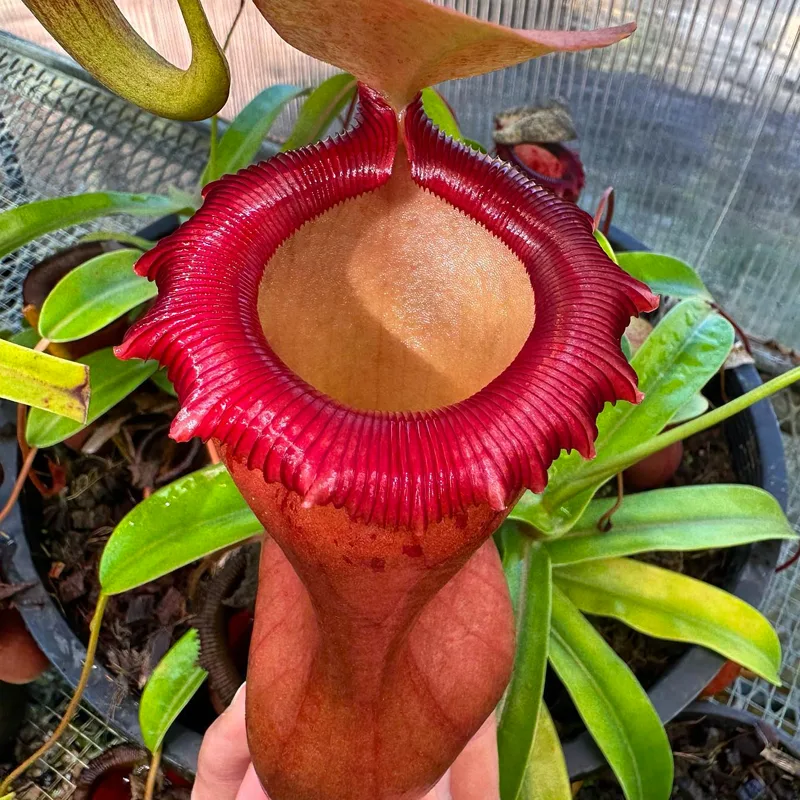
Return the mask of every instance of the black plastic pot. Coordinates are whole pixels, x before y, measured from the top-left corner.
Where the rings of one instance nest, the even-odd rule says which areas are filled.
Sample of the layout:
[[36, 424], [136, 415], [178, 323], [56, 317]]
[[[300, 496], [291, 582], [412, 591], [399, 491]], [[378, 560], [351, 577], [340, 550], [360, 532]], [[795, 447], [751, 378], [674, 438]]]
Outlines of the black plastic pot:
[[[31, 544], [35, 542], [37, 531], [27, 530], [18, 504], [5, 521], [0, 546], [11, 551], [0, 562], [6, 564], [10, 581], [33, 582], [34, 586], [17, 598], [20, 610], [37, 643], [69, 684], [75, 687], [86, 653], [85, 647], [73, 632], [49, 595], [31, 558]], [[776, 417], [769, 401], [762, 401], [724, 424], [730, 446], [735, 470], [741, 481], [766, 489], [786, 507], [786, 474], [782, 443]], [[725, 661], [700, 647], [693, 647], [651, 688], [650, 697], [663, 720], [672, 719], [693, 701], [719, 670]], [[765, 542], [739, 548], [726, 588], [750, 604], [759, 605], [779, 557], [780, 542]], [[137, 702], [129, 697], [120, 703], [115, 698], [115, 684], [106, 670], [98, 664], [93, 671], [84, 699], [116, 729], [130, 741], [140, 741]], [[5, 472], [5, 479], [0, 489], [0, 508], [8, 496], [18, 471], [14, 407], [9, 403], [0, 403], [0, 465]], [[176, 724], [171, 729], [165, 745], [165, 758], [174, 765], [188, 772], [195, 771], [201, 736]], [[587, 732], [565, 744], [565, 749], [570, 775], [574, 780], [602, 767], [606, 763]], [[726, 391], [729, 397], [735, 397], [759, 385], [761, 381], [754, 367], [748, 365], [726, 372]], [[611, 242], [619, 250], [647, 249], [633, 238], [612, 229]], [[174, 228], [174, 218], [169, 218], [142, 232], [145, 237], [158, 238]], [[720, 402], [718, 386], [708, 386], [708, 392], [713, 401]]]
[[[688, 798], [706, 798], [718, 795], [720, 785], [727, 784], [726, 797], [731, 797], [730, 790], [734, 790], [739, 800], [765, 800], [779, 796], [763, 785], [762, 778], [770, 784], [770, 776], [763, 773], [758, 761], [773, 761], [761, 754], [768, 745], [775, 756], [782, 750], [785, 758], [800, 760], [799, 744], [785, 732], [748, 711], [732, 708], [708, 701], [693, 702], [677, 716], [667, 728], [675, 755], [675, 781], [673, 797]], [[605, 769], [588, 780], [586, 785], [576, 796], [582, 800], [598, 797], [623, 799], [623, 793], [610, 770]], [[800, 780], [787, 764], [785, 775], [786, 782], [779, 797], [799, 797]], [[689, 738], [689, 752], [679, 754], [685, 745], [687, 733]], [[733, 762], [728, 756], [732, 750], [739, 758]], [[781, 774], [780, 769], [772, 769], [772, 779]], [[716, 792], [706, 781], [709, 777], [717, 786]]]
[[[23, 514], [23, 503], [18, 503], [5, 520], [0, 531], [0, 561], [9, 581], [35, 584], [15, 597], [16, 604], [35, 640], [55, 668], [71, 687], [76, 687], [86, 655], [86, 648], [72, 630], [49, 594], [33, 561], [31, 549], [35, 551], [39, 533]], [[130, 697], [119, 702], [117, 688], [111, 675], [99, 664], [94, 669], [83, 698], [123, 736], [130, 741], [142, 742], [138, 722], [138, 702]], [[0, 405], [0, 471], [5, 477], [0, 488], [0, 508], [4, 505], [18, 474], [19, 456], [16, 438], [16, 413], [14, 404], [2, 401]], [[174, 723], [165, 742], [164, 758], [182, 771], [194, 773], [202, 735]], [[172, 232], [177, 226], [177, 217], [169, 216], [157, 221], [140, 232], [140, 236], [155, 240]]]
[[[708, 701], [699, 701], [691, 704], [676, 717], [682, 721], [705, 718], [712, 722], [718, 721], [728, 726], [737, 726], [749, 728], [755, 728], [765, 723], [759, 717], [747, 711], [733, 708]], [[794, 758], [800, 759], [800, 748], [796, 740], [780, 729], [770, 726], [770, 734], [776, 737], [782, 747]]]
[[[787, 498], [786, 466], [778, 422], [771, 404], [766, 399], [724, 422], [724, 430], [730, 449], [735, 473], [741, 482], [760, 487], [771, 493], [785, 510]], [[665, 672], [649, 691], [650, 698], [663, 721], [667, 722], [675, 717], [695, 699], [725, 663], [724, 659], [702, 647], [692, 647]], [[779, 558], [781, 541], [767, 541], [737, 548], [730, 575], [723, 588], [756, 607], [761, 603]], [[586, 776], [605, 766], [605, 760], [587, 731], [563, 745], [571, 780], [575, 780]], [[732, 399], [763, 383], [753, 365], [745, 365], [726, 372], [725, 383], [726, 394]], [[642, 243], [612, 226], [609, 239], [616, 251], [649, 250]], [[705, 394], [717, 405], [721, 402], [719, 382], [715, 379], [706, 388]]]

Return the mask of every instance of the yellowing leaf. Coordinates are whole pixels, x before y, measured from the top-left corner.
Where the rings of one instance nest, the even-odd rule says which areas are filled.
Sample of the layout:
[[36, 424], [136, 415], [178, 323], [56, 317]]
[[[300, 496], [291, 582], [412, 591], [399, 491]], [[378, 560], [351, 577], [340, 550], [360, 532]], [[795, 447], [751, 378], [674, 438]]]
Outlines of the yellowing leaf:
[[52, 413], [57, 418], [65, 418], [81, 423], [86, 419], [89, 400], [89, 371], [85, 365], [48, 355], [8, 341], [0, 339], [0, 397]]
[[32, 447], [46, 447], [54, 445], [70, 437], [108, 411], [142, 383], [156, 371], [158, 364], [154, 361], [122, 361], [116, 358], [111, 349], [107, 348], [88, 355], [78, 361], [78, 366], [86, 365], [89, 369], [91, 396], [86, 417], [83, 422], [73, 421], [49, 412], [35, 409], [29, 414], [26, 429], [26, 439]]
[[572, 800], [572, 794], [568, 771], [560, 740], [554, 723], [546, 706], [541, 704], [536, 728], [531, 761], [529, 763], [519, 800]]
[[622, 558], [588, 562], [558, 568], [553, 574], [557, 584], [583, 612], [597, 615], [613, 617], [650, 636], [702, 645], [749, 669], [779, 686], [780, 644], [774, 629], [758, 611], [740, 599], [716, 587], [673, 571], [631, 559]]

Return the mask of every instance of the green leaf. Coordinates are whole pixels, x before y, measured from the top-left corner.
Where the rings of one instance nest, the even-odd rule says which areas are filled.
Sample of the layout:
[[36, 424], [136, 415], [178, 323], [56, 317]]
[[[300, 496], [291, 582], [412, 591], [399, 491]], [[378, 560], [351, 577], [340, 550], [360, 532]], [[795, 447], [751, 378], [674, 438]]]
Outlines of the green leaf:
[[135, 273], [132, 267], [142, 254], [139, 250], [128, 249], [108, 252], [91, 259], [71, 271], [61, 279], [48, 296], [43, 304], [39, 321], [40, 335], [54, 342], [68, 342], [83, 338], [101, 329], [135, 307], [157, 295], [157, 287], [151, 282]]
[[596, 240], [604, 251], [614, 263], [619, 263], [618, 258], [606, 236], [598, 229], [594, 229], [593, 233]]
[[38, 201], [18, 206], [0, 213], [0, 258], [12, 252], [28, 242], [49, 232], [114, 214], [124, 214], [159, 217], [180, 211], [185, 205], [178, 200], [156, 195], [113, 192], [97, 192]]
[[356, 79], [348, 73], [339, 73], [326, 80], [313, 90], [300, 110], [297, 121], [290, 135], [281, 149], [283, 151], [294, 150], [316, 142], [323, 137], [336, 118], [353, 98], [356, 91]]
[[33, 407], [31, 414], [43, 413], [71, 424], [70, 420], [75, 420], [78, 425], [86, 418], [89, 399], [89, 373], [85, 366], [44, 353], [38, 352], [10, 341], [0, 340], [0, 397]]
[[9, 341], [20, 346], [31, 349], [35, 347], [41, 339], [36, 329], [28, 327], [26, 327], [10, 337]]
[[501, 554], [502, 565], [508, 586], [514, 612], [516, 616], [521, 593], [525, 582], [528, 549], [532, 540], [520, 533], [514, 523], [502, 524], [494, 536], [499, 537], [498, 548]]
[[107, 241], [116, 242], [129, 245], [145, 252], [155, 247], [156, 242], [131, 234], [122, 232], [99, 231], [84, 235], [77, 240], [81, 243], [92, 242], [103, 242]]
[[463, 139], [458, 123], [449, 107], [442, 96], [436, 89], [429, 87], [424, 89], [421, 93], [424, 113], [442, 133], [457, 141], [462, 141]]
[[223, 464], [215, 464], [190, 474], [161, 489], [135, 507], [117, 526], [104, 549], [99, 568], [100, 584], [106, 594], [117, 594], [144, 584], [207, 555], [261, 533], [263, 529], [243, 499]]
[[279, 114], [290, 101], [302, 94], [306, 90], [292, 85], [273, 85], [262, 91], [241, 110], [225, 132], [218, 144], [213, 165], [210, 160], [201, 177], [201, 186], [211, 182], [226, 174], [232, 174], [252, 163], [260, 148], [265, 137]]
[[522, 796], [523, 781], [533, 754], [535, 730], [541, 706], [544, 687], [550, 626], [551, 594], [551, 566], [546, 550], [537, 543], [526, 547], [524, 584], [521, 588], [520, 599], [516, 612], [518, 637], [514, 668], [500, 718], [497, 737], [500, 766], [500, 787], [502, 800], [516, 800]]
[[555, 725], [546, 706], [541, 704], [536, 729], [531, 760], [528, 766], [520, 800], [572, 800], [573, 796], [568, 771], [560, 741]]
[[36, 408], [28, 416], [26, 438], [29, 446], [42, 448], [52, 446], [72, 436], [104, 414], [123, 399], [154, 373], [158, 366], [156, 361], [121, 361], [115, 357], [111, 348], [106, 348], [90, 354], [80, 359], [77, 363], [86, 365], [89, 369], [91, 397], [85, 423], [76, 422]]
[[617, 558], [560, 567], [553, 573], [558, 586], [580, 610], [586, 613], [614, 618], [649, 636], [701, 645], [718, 653], [778, 685], [781, 656], [778, 636], [768, 621], [755, 609], [740, 599], [718, 588], [682, 574], [633, 559]]
[[617, 255], [617, 262], [621, 268], [634, 277], [647, 284], [653, 293], [679, 298], [699, 297], [712, 302], [713, 298], [694, 269], [683, 261], [668, 255], [649, 252], [624, 252]]
[[159, 749], [171, 725], [205, 680], [208, 674], [198, 663], [200, 651], [199, 633], [194, 629], [190, 629], [172, 646], [154, 669], [142, 693], [139, 710], [139, 722], [143, 740], [147, 748], [152, 752]]
[[673, 761], [669, 742], [660, 720], [647, 695], [630, 670], [562, 591], [554, 585], [550, 650], [550, 662], [567, 690], [589, 731], [617, 777], [628, 800], [668, 800], [672, 791]]
[[165, 369], [158, 369], [151, 377], [152, 382], [160, 389], [164, 392], [174, 397], [177, 397], [177, 393], [173, 385], [167, 376]]
[[703, 394], [698, 392], [685, 404], [683, 405], [669, 421], [669, 425], [676, 425], [698, 417], [705, 413], [709, 407], [709, 402]]
[[628, 495], [614, 515], [612, 528], [607, 532], [598, 532], [597, 523], [614, 504], [615, 498], [593, 500], [568, 536], [548, 540], [547, 548], [554, 566], [656, 551], [688, 551], [737, 546], [770, 539], [788, 539], [796, 537], [778, 502], [764, 490], [752, 486], [719, 484], [690, 486], [662, 489]]
[[731, 325], [702, 300], [692, 299], [681, 302], [656, 327], [633, 357], [631, 363], [639, 376], [639, 387], [646, 396], [638, 406], [620, 400], [615, 406], [606, 406], [597, 421], [599, 433], [595, 444], [597, 454], [594, 460], [585, 462], [577, 452], [562, 454], [550, 468], [548, 486], [544, 493], [537, 496], [527, 491], [509, 517], [525, 522], [550, 535], [562, 534], [573, 526], [598, 488], [611, 476], [601, 478], [588, 488], [582, 490], [578, 481], [585, 474], [602, 470], [603, 465], [660, 432], [675, 415], [708, 381], [722, 366], [733, 344], [734, 332]]

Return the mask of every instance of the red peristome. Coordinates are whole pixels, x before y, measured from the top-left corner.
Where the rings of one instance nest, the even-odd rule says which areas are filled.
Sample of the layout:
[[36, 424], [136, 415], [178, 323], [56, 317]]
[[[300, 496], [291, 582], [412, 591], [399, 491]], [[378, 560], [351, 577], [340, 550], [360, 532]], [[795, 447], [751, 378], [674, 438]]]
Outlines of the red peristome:
[[513, 363], [486, 387], [461, 403], [432, 411], [396, 413], [354, 410], [317, 391], [286, 367], [266, 342], [257, 313], [258, 285], [273, 253], [297, 229], [336, 204], [379, 187], [389, 179], [398, 146], [398, 117], [376, 92], [360, 86], [360, 121], [353, 131], [320, 144], [279, 156], [210, 185], [201, 211], [139, 261], [136, 270], [159, 284], [159, 299], [151, 311], [133, 327], [117, 352], [120, 357], [156, 358], [165, 365], [182, 403], [171, 434], [180, 441], [195, 435], [223, 441], [234, 458], [302, 496], [305, 506], [328, 504], [346, 508], [353, 518], [386, 526], [423, 527], [483, 503], [501, 511], [523, 487], [543, 491], [549, 466], [562, 449], [576, 449], [586, 457], [592, 456], [596, 417], [606, 401], [639, 401], [635, 374], [620, 351], [619, 340], [631, 316], [656, 307], [656, 297], [612, 263], [593, 239], [590, 216], [549, 194], [508, 164], [477, 153], [441, 134], [425, 116], [419, 98], [406, 110], [403, 132], [413, 180], [486, 227], [522, 261], [529, 275], [536, 300], [536, 321], [530, 336]]

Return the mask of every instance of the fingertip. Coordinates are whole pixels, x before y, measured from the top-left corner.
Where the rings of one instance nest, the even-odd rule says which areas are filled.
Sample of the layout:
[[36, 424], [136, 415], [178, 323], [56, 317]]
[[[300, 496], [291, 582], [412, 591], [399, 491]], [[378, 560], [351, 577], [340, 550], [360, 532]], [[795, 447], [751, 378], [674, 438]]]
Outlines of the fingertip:
[[237, 692], [229, 707], [210, 726], [203, 739], [198, 759], [198, 770], [192, 793], [192, 800], [234, 800], [250, 765], [250, 755], [247, 740], [245, 721], [245, 684]]
[[254, 768], [251, 763], [248, 769], [236, 796], [236, 800], [269, 800], [268, 796], [261, 785], [260, 781], [255, 772]]

